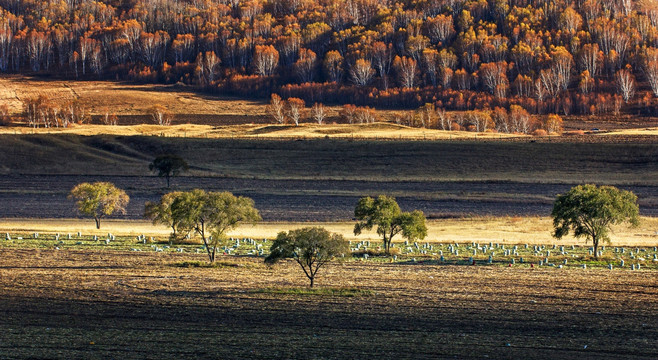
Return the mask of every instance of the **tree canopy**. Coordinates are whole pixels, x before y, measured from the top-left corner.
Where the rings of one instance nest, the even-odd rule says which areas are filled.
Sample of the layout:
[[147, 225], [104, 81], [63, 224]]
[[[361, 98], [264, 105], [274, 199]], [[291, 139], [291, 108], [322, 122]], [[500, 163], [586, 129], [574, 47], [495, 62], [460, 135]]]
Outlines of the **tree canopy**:
[[358, 202], [355, 211], [355, 217], [357, 221], [354, 228], [354, 234], [359, 235], [364, 230], [370, 230], [375, 226], [378, 235], [382, 237], [386, 254], [390, 254], [390, 249], [392, 238], [399, 234], [411, 241], [418, 239], [424, 239], [427, 235], [427, 228], [425, 222], [425, 217], [422, 211], [417, 210], [410, 212], [402, 212], [394, 197], [380, 195], [375, 199], [368, 197], [361, 198]]
[[610, 242], [609, 232], [611, 225], [627, 222], [636, 227], [639, 221], [639, 209], [636, 195], [629, 191], [621, 190], [611, 186], [598, 186], [590, 184], [573, 187], [569, 192], [557, 196], [552, 212], [554, 230], [553, 236], [559, 239], [567, 235], [571, 230], [576, 238], [585, 237], [587, 241], [591, 240], [594, 246], [594, 257], [598, 258], [598, 246], [600, 241]]
[[208, 192], [198, 189], [186, 192], [182, 192], [175, 196], [170, 206], [172, 228], [178, 229], [179, 234], [195, 233], [201, 236], [209, 257], [210, 262], [214, 262], [217, 247], [224, 238], [225, 232], [244, 222], [256, 222], [261, 220], [258, 210], [254, 206], [253, 200], [246, 197], [237, 197], [229, 192]]
[[165, 177], [168, 188], [170, 185], [170, 178], [177, 176], [181, 173], [190, 169], [187, 163], [184, 159], [177, 155], [171, 154], [164, 154], [166, 155], [161, 155], [155, 158], [152, 163], [149, 164], [149, 170], [156, 172], [159, 177]]
[[125, 214], [129, 200], [129, 196], [122, 190], [118, 188], [113, 184], [109, 182], [96, 182], [94, 183], [82, 183], [75, 186], [71, 191], [69, 195], [69, 199], [76, 199], [76, 205], [77, 209], [82, 215], [91, 216], [95, 220], [97, 229], [100, 229], [101, 222], [101, 218], [107, 216], [117, 213]]
[[269, 256], [265, 259], [265, 263], [270, 264], [274, 264], [284, 258], [294, 258], [304, 272], [310, 282], [310, 287], [314, 287], [314, 280], [317, 273], [322, 267], [336, 256], [343, 254], [349, 253], [349, 248], [342, 235], [330, 233], [326, 229], [319, 227], [307, 227], [302, 229], [292, 230], [288, 232], [280, 232], [271, 247]]
[[172, 228], [171, 240], [177, 240], [179, 234], [177, 226], [179, 224], [173, 219], [171, 205], [175, 199], [183, 193], [177, 191], [165, 194], [162, 196], [159, 202], [146, 202], [145, 204], [144, 217], [150, 219], [154, 225], [165, 225]]

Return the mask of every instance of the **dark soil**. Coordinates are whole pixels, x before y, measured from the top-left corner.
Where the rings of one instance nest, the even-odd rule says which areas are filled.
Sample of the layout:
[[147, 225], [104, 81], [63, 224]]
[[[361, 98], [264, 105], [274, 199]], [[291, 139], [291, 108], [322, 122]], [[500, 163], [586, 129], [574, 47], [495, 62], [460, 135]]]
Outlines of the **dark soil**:
[[165, 359], [184, 358], [207, 359], [229, 358], [236, 359], [337, 359], [354, 358], [377, 359], [497, 358], [514, 359], [653, 359], [658, 351], [658, 291], [654, 274], [646, 271], [508, 268], [494, 267], [410, 265], [355, 262], [330, 265], [318, 277], [320, 287], [350, 287], [374, 291], [372, 296], [348, 297], [267, 293], [262, 289], [304, 287], [306, 281], [295, 263], [285, 263], [272, 269], [264, 266], [261, 259], [224, 257], [220, 260], [245, 264], [237, 267], [189, 269], [171, 265], [184, 260], [201, 260], [202, 256], [173, 254], [1, 249], [0, 293], [0, 359]]

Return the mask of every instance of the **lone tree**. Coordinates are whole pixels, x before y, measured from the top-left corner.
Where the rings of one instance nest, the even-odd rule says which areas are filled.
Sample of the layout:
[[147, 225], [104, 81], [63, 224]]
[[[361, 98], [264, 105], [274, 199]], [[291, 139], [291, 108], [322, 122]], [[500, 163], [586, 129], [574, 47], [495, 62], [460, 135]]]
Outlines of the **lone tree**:
[[198, 189], [187, 192], [183, 192], [176, 196], [170, 205], [171, 219], [171, 226], [177, 228], [180, 234], [185, 234], [193, 232], [201, 236], [211, 263], [215, 261], [216, 248], [224, 237], [226, 231], [234, 228], [242, 222], [255, 222], [261, 220], [258, 210], [254, 206], [253, 200], [246, 197], [237, 197], [228, 192], [208, 192]]
[[170, 126], [174, 117], [173, 113], [172, 113], [164, 106], [160, 104], [154, 104], [148, 111], [151, 116], [153, 120], [157, 125], [166, 126]]
[[342, 235], [330, 233], [326, 229], [319, 227], [308, 227], [300, 229], [294, 230], [287, 232], [280, 232], [271, 247], [269, 256], [265, 259], [265, 263], [270, 264], [274, 264], [284, 258], [294, 258], [296, 262], [300, 265], [305, 274], [310, 281], [310, 287], [313, 287], [315, 277], [320, 268], [330, 261], [336, 256], [350, 252], [349, 248]]
[[102, 217], [111, 215], [116, 212], [126, 214], [126, 207], [129, 201], [129, 198], [125, 191], [118, 188], [113, 184], [109, 182], [96, 182], [94, 183], [82, 183], [75, 186], [71, 191], [68, 198], [77, 200], [76, 205], [79, 212], [83, 215], [90, 216], [94, 218], [96, 224], [96, 228], [100, 230], [101, 220]]
[[427, 235], [427, 228], [425, 222], [425, 217], [422, 211], [416, 210], [412, 212], [402, 212], [394, 197], [380, 195], [375, 199], [368, 197], [361, 198], [358, 203], [355, 209], [355, 216], [358, 221], [354, 228], [354, 234], [359, 235], [364, 230], [370, 230], [375, 226], [378, 235], [382, 237], [386, 254], [390, 254], [390, 249], [392, 238], [399, 233], [404, 237], [411, 241], [418, 239], [423, 240]]
[[576, 238], [585, 236], [587, 241], [591, 240], [594, 246], [594, 255], [598, 260], [598, 246], [600, 241], [610, 242], [609, 231], [611, 225], [627, 222], [636, 227], [639, 222], [639, 208], [637, 204], [637, 196], [630, 191], [620, 190], [611, 186], [598, 186], [590, 184], [573, 187], [567, 194], [558, 195], [552, 211], [554, 231], [553, 236], [558, 239], [568, 234], [572, 229]]
[[144, 217], [151, 220], [154, 225], [159, 225], [157, 224], [165, 225], [172, 228], [172, 233], [170, 238], [173, 240], [177, 239], [179, 235], [178, 227], [172, 216], [171, 209], [171, 205], [176, 198], [180, 196], [183, 192], [170, 192], [162, 196], [159, 202], [146, 202], [145, 206]]
[[169, 154], [164, 154], [166, 155], [161, 155], [155, 158], [153, 162], [149, 164], [149, 171], [157, 172], [159, 177], [163, 177], [166, 179], [167, 187], [168, 189], [170, 186], [170, 178], [178, 175], [183, 172], [189, 170], [189, 166], [184, 159], [177, 155]]

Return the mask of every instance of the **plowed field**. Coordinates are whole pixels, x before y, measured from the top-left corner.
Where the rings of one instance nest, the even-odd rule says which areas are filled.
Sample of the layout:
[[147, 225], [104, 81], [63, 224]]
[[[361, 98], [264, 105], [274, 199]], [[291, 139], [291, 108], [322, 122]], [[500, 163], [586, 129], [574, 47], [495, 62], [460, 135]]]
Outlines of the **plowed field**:
[[122, 359], [209, 358], [410, 358], [609, 359], [631, 358], [652, 359], [658, 351], [658, 284], [654, 273], [644, 271], [478, 266], [386, 264], [367, 262], [351, 262], [330, 265], [319, 274], [318, 286], [370, 290], [369, 294], [353, 297], [276, 293], [268, 289], [300, 288], [307, 284], [296, 264], [290, 263], [267, 269], [258, 258], [222, 258], [226, 266], [218, 268], [181, 268], [173, 265], [185, 260], [203, 260], [202, 255], [174, 254], [4, 249], [0, 251], [0, 358]]

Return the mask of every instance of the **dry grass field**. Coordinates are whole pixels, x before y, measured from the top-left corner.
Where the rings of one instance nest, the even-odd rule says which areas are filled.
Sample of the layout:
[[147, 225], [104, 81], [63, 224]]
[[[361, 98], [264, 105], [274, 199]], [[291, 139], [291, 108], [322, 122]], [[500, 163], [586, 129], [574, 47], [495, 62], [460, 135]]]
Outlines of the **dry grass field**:
[[[196, 94], [186, 87], [5, 76], [0, 79], [0, 101], [19, 113], [22, 99], [39, 95], [63, 102], [77, 99], [89, 106], [93, 116], [108, 111], [118, 115], [121, 126], [79, 125], [64, 129], [0, 128], [0, 359], [346, 359], [415, 359], [470, 358], [533, 359], [654, 359], [658, 349], [658, 262], [653, 261], [658, 243], [658, 156], [656, 119], [566, 119], [568, 129], [611, 129], [586, 135], [542, 138], [415, 129], [388, 123], [347, 126], [330, 118], [328, 125], [271, 126], [262, 102]], [[353, 207], [362, 195], [393, 194], [404, 210], [422, 209], [429, 218], [429, 238], [419, 244], [395, 244], [400, 258], [356, 257], [335, 262], [322, 269], [311, 292], [299, 267], [290, 260], [274, 267], [265, 266], [253, 243], [245, 242], [230, 255], [219, 255], [218, 266], [208, 267], [200, 243], [168, 244], [168, 229], [141, 220], [145, 202], [156, 200], [168, 190], [148, 169], [149, 162], [162, 153], [176, 153], [188, 161], [192, 171], [173, 180], [173, 189], [227, 191], [253, 198], [266, 222], [238, 227], [227, 236], [256, 239], [266, 249], [277, 232], [316, 224], [344, 235], [354, 248], [366, 245], [375, 252], [380, 240], [374, 232], [353, 236]], [[611, 184], [637, 193], [643, 219], [638, 228], [616, 227], [601, 260], [594, 260], [581, 239], [552, 240], [548, 215], [555, 196], [580, 183]], [[126, 216], [105, 220], [97, 231], [92, 220], [77, 219], [67, 194], [75, 184], [85, 181], [110, 181], [127, 191], [131, 199]], [[173, 127], [152, 126], [146, 111], [154, 103], [164, 103], [176, 116]], [[495, 256], [482, 250], [479, 244], [495, 244]], [[520, 257], [502, 253], [518, 246]], [[459, 242], [460, 253], [448, 250]], [[232, 253], [226, 242], [221, 253]], [[104, 241], [110, 232], [118, 239]], [[630, 269], [641, 262], [643, 270]], [[149, 240], [136, 240], [143, 233]]]
[[[428, 220], [428, 237], [422, 242], [437, 243], [486, 243], [493, 242], [503, 244], [530, 244], [585, 245], [584, 240], [567, 237], [559, 241], [552, 238], [550, 234], [552, 227], [551, 219], [546, 217], [476, 217], [472, 218]], [[92, 219], [6, 219], [0, 219], [0, 233], [32, 233], [63, 234], [80, 232], [87, 235], [105, 236], [108, 232], [118, 236], [134, 237], [142, 234], [164, 240], [168, 237], [171, 229], [161, 226], [155, 226], [147, 221], [123, 220], [106, 220], [100, 230], [95, 229], [95, 225]], [[333, 232], [342, 234], [349, 241], [371, 241], [378, 244], [381, 240], [374, 231], [366, 232], [358, 236], [353, 235], [354, 222], [265, 222], [256, 224], [245, 224], [227, 234], [231, 237], [244, 238], [273, 239], [278, 232], [309, 226], [322, 226]], [[616, 226], [612, 232], [613, 246], [658, 246], [658, 217], [643, 217], [639, 227]], [[402, 241], [398, 235], [397, 242]]]
[[[125, 136], [153, 136], [187, 138], [219, 138], [268, 139], [358, 139], [404, 140], [500, 140], [527, 138], [529, 136], [493, 133], [478, 133], [459, 131], [444, 131], [432, 129], [422, 129], [387, 123], [376, 123], [374, 124], [335, 124], [323, 125], [311, 124], [289, 125], [237, 124], [218, 126], [194, 124], [184, 124], [168, 126], [148, 125], [143, 124], [122, 126], [88, 125], [73, 125], [67, 128], [50, 128], [0, 127], [0, 134], [67, 134], [87, 136], [100, 135]], [[647, 135], [643, 133], [637, 135]]]
[[316, 294], [303, 289], [306, 284], [300, 269], [291, 261], [268, 269], [259, 258], [220, 257], [220, 268], [187, 268], [176, 266], [185, 261], [204, 260], [203, 256], [193, 254], [0, 249], [0, 359], [48, 358], [75, 359], [251, 358], [258, 359], [312, 358], [317, 359], [371, 358], [430, 359], [444, 358], [571, 359], [652, 359], [658, 351], [658, 289], [654, 272], [620, 270], [432, 265], [401, 263], [350, 262], [330, 264], [319, 275]]
[[[195, 137], [234, 137], [238, 136], [253, 137], [350, 137], [392, 139], [408, 138], [421, 139], [432, 139], [515, 138], [519, 137], [502, 134], [477, 134], [465, 132], [447, 132], [423, 129], [412, 129], [391, 124], [384, 126], [337, 126], [339, 106], [327, 106], [328, 124], [320, 127], [307, 125], [302, 127], [278, 126], [262, 126], [273, 122], [266, 113], [266, 100], [248, 100], [224, 96], [200, 94], [185, 86], [169, 85], [137, 84], [107, 81], [76, 81], [14, 75], [0, 77], [0, 104], [6, 104], [14, 115], [22, 112], [23, 100], [44, 94], [55, 103], [64, 103], [76, 99], [87, 106], [93, 118], [92, 123], [99, 124], [98, 116], [107, 112], [118, 115], [120, 126], [97, 126], [89, 125], [73, 127], [68, 129], [27, 129], [23, 127], [0, 128], [0, 133], [71, 133], [83, 135], [111, 134], [116, 135], [155, 135]], [[565, 117], [565, 130], [589, 130], [595, 128], [606, 131], [594, 133], [598, 136], [607, 134], [609, 129], [616, 136], [658, 136], [658, 122], [656, 118], [634, 117]], [[147, 111], [155, 104], [163, 104], [175, 115], [173, 127], [144, 126], [153, 123]], [[398, 111], [381, 109], [377, 112], [384, 121], [392, 122]]]

